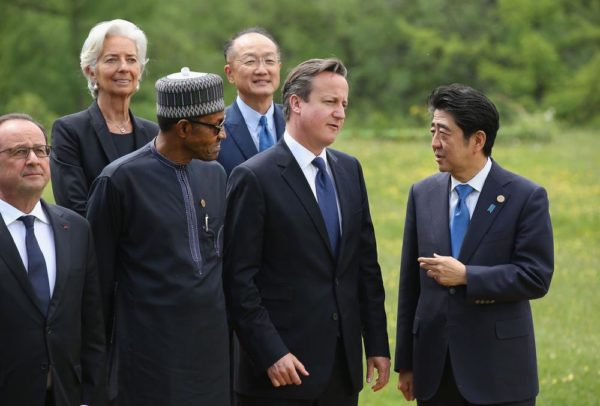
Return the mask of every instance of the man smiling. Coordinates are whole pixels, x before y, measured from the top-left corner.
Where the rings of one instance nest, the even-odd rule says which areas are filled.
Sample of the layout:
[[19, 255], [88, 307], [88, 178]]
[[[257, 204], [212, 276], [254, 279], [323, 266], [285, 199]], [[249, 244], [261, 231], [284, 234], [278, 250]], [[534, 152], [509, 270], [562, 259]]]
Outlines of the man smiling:
[[224, 52], [226, 64], [224, 69], [229, 82], [236, 86], [237, 98], [226, 110], [225, 126], [228, 137], [222, 144], [222, 150], [218, 160], [229, 174], [233, 168], [259, 152], [268, 148], [280, 139], [285, 129], [285, 124], [281, 105], [273, 103], [273, 96], [279, 86], [281, 65], [279, 47], [270, 33], [258, 26], [239, 32], [225, 45]]

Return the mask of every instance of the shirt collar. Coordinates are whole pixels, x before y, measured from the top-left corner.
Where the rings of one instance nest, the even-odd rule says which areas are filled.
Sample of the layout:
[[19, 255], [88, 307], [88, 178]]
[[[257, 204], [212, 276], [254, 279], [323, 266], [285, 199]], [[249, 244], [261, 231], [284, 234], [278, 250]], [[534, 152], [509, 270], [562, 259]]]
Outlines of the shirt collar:
[[[286, 130], [284, 133], [284, 140], [302, 170], [303, 170], [308, 166], [312, 164], [312, 162], [316, 157], [314, 154], [293, 138], [293, 136]], [[325, 162], [328, 168], [326, 149], [325, 147], [322, 152], [318, 156], [322, 158]]]
[[[24, 213], [10, 204], [0, 199], [0, 213], [4, 221], [7, 226], [12, 223], [18, 220], [19, 217], [24, 216], [29, 214]], [[29, 215], [35, 216], [38, 220], [44, 223], [49, 224], [49, 220], [46, 214], [43, 209], [40, 201], [38, 201]]]
[[[262, 115], [253, 109], [249, 106], [238, 96], [237, 97], [236, 102], [245, 121], [248, 128], [255, 129], [253, 130], [258, 131], [259, 121]], [[274, 105], [272, 102], [271, 105], [265, 114], [266, 118], [270, 128], [272, 126], [274, 109]]]
[[[491, 169], [492, 163], [491, 159], [488, 157], [485, 165], [473, 178], [469, 180], [469, 181], [465, 183], [469, 185], [478, 192], [481, 192], [486, 179]], [[457, 185], [461, 184], [463, 183], [451, 176], [451, 191], [453, 191]]]

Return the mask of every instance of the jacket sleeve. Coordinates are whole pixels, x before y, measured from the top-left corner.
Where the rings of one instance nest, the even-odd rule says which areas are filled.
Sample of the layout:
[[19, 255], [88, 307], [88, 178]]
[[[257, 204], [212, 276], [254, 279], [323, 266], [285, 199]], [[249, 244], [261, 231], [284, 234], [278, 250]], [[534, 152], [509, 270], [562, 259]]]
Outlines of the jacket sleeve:
[[[467, 265], [467, 299], [471, 301], [481, 298], [493, 299], [497, 302], [504, 302], [536, 299], [542, 297], [548, 292], [554, 268], [553, 237], [547, 194], [544, 188], [538, 186], [532, 190], [518, 214], [512, 238], [505, 238], [510, 244], [511, 254], [508, 263], [487, 266], [483, 265]], [[499, 240], [497, 246], [498, 251], [503, 243]]]
[[227, 190], [227, 203], [225, 229], [224, 270], [224, 286], [229, 316], [241, 344], [251, 357], [262, 369], [266, 370], [289, 351], [272, 322], [267, 311], [261, 303], [261, 296], [255, 281], [261, 270], [265, 203], [260, 185], [254, 173], [244, 166], [239, 166], [234, 169], [229, 180]]
[[400, 274], [397, 317], [397, 328], [395, 358], [395, 371], [404, 370], [412, 370], [413, 356], [413, 336], [412, 331], [418, 299], [420, 294], [420, 268], [417, 260], [418, 254], [416, 223], [416, 214], [413, 191], [414, 185], [410, 191], [407, 204], [400, 269]]
[[82, 310], [81, 314], [82, 332], [81, 364], [82, 372], [82, 398], [81, 403], [92, 405], [103, 404], [105, 393], [105, 339], [103, 323], [97, 261], [91, 232], [87, 226], [87, 261], [84, 288], [82, 296]]
[[81, 164], [81, 149], [80, 140], [74, 129], [64, 120], [60, 119], [54, 122], [52, 129], [52, 151], [50, 163], [53, 193], [57, 204], [75, 211], [84, 217], [86, 213], [86, 205], [88, 194], [88, 186], [84, 170]]

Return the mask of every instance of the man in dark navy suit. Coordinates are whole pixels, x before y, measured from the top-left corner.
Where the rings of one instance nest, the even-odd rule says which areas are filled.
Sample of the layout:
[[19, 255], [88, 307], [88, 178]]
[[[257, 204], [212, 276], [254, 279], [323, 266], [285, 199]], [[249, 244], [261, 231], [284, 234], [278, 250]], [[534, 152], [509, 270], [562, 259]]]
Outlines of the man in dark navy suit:
[[227, 137], [221, 144], [221, 149], [218, 160], [229, 175], [233, 168], [256, 154], [270, 147], [282, 137], [285, 127], [282, 106], [273, 102], [273, 96], [279, 86], [281, 65], [279, 47], [272, 35], [262, 28], [254, 27], [237, 33], [225, 46], [224, 53], [226, 64], [224, 68], [227, 78], [237, 89], [237, 98], [225, 111], [225, 126]]
[[71, 210], [47, 203], [40, 199], [43, 190], [50, 178], [49, 158], [50, 148], [47, 144], [44, 129], [28, 115], [12, 113], [0, 117], [0, 405], [93, 406], [104, 404], [104, 365], [105, 349], [100, 292], [95, 252], [90, 227], [85, 219]]
[[[365, 184], [360, 163], [356, 158], [329, 148], [343, 127], [348, 99], [348, 86], [345, 66], [338, 59], [314, 59], [303, 62], [291, 71], [284, 85], [284, 109], [287, 127], [283, 138], [276, 145], [236, 167], [229, 178], [225, 231], [224, 280], [228, 308], [240, 345], [235, 354], [235, 389], [239, 406], [356, 406], [363, 383], [362, 365], [363, 343], [367, 359], [367, 382], [373, 382], [373, 390], [379, 390], [387, 384], [390, 365], [384, 301], [385, 297]], [[374, 380], [374, 369], [379, 372]]]
[[413, 185], [408, 199], [402, 254], [399, 291], [395, 369], [400, 373], [398, 387], [408, 400], [417, 399], [419, 405], [506, 405], [517, 406], [534, 405], [539, 389], [533, 323], [529, 301], [544, 296], [548, 291], [553, 272], [553, 238], [547, 194], [544, 188], [503, 168], [490, 157], [499, 124], [499, 115], [493, 103], [481, 93], [463, 84], [437, 87], [430, 96], [432, 148], [440, 172]]

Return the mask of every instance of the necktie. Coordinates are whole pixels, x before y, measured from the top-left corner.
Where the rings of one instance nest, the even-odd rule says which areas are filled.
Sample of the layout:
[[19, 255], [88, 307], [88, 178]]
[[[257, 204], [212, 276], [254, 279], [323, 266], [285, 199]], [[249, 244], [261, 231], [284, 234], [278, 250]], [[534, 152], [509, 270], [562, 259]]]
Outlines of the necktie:
[[266, 116], [261, 116], [259, 122], [259, 151], [263, 151], [272, 146], [274, 142], [268, 128], [268, 124]]
[[469, 184], [461, 184], [454, 187], [458, 195], [458, 201], [455, 208], [451, 224], [451, 235], [452, 255], [454, 258], [458, 258], [460, 251], [470, 220], [470, 216], [468, 208], [465, 201], [467, 197], [474, 189]]
[[332, 250], [337, 257], [338, 244], [340, 237], [339, 218], [336, 195], [332, 181], [326, 170], [325, 163], [321, 157], [317, 157], [311, 162], [318, 169], [315, 180], [317, 199], [327, 230]]
[[35, 235], [34, 226], [35, 217], [31, 215], [20, 216], [18, 220], [23, 222], [26, 228], [26, 246], [28, 262], [28, 276], [31, 284], [46, 314], [47, 312], [50, 300], [50, 293], [49, 282], [45, 260]]

